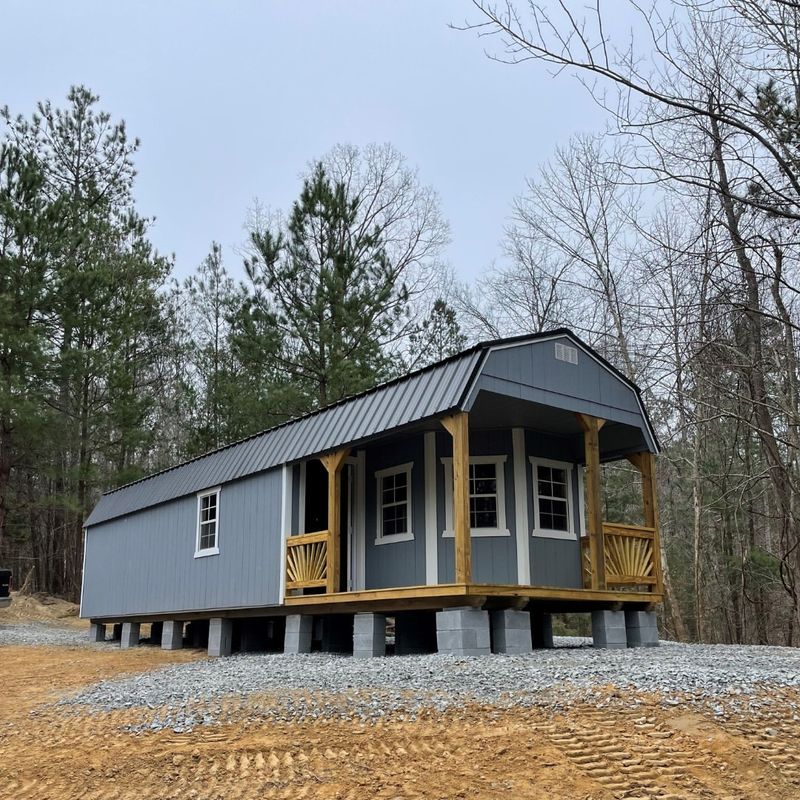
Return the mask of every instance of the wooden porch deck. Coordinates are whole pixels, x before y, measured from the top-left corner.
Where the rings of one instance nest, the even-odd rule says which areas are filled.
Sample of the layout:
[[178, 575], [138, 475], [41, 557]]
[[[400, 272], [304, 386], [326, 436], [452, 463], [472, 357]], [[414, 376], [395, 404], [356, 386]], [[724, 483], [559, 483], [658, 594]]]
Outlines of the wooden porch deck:
[[467, 605], [492, 608], [525, 608], [530, 605], [551, 611], [586, 611], [600, 608], [649, 607], [662, 601], [662, 595], [649, 591], [621, 591], [513, 585], [452, 583], [354, 591], [349, 592], [286, 596], [284, 603], [289, 613], [296, 612], [321, 614], [328, 613], [385, 612], [408, 610], [428, 610]]

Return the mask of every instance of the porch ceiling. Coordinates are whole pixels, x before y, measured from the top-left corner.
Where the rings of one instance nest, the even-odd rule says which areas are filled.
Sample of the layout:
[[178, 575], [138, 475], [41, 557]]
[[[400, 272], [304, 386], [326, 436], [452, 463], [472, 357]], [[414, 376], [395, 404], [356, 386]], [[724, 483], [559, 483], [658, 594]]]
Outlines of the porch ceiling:
[[[572, 447], [578, 452], [583, 451], [583, 432], [575, 412], [494, 393], [483, 391], [478, 394], [470, 413], [470, 427], [482, 429], [505, 429], [519, 427], [569, 439]], [[601, 460], [613, 460], [631, 452], [647, 450], [647, 443], [641, 429], [635, 426], [609, 421], [601, 429], [599, 438]]]

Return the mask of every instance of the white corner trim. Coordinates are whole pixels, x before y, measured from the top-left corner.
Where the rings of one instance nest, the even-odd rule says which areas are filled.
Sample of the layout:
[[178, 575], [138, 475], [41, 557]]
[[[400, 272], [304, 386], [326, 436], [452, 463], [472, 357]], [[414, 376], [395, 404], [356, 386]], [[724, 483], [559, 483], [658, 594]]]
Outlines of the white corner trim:
[[287, 539], [290, 534], [291, 520], [292, 478], [292, 467], [285, 463], [282, 468], [282, 492], [281, 515], [281, 556], [279, 566], [279, 604], [283, 604], [285, 597], [286, 567], [286, 545]]
[[[219, 554], [221, 503], [221, 485], [197, 492], [196, 525], [196, 534], [194, 558], [200, 558]], [[202, 499], [212, 495], [216, 495], [215, 546], [211, 548], [200, 549], [200, 529], [201, 531], [200, 517], [201, 503]]]
[[[566, 540], [575, 540], [577, 536], [575, 529], [573, 511], [575, 502], [572, 475], [574, 464], [530, 455], [529, 460], [531, 464], [533, 491], [534, 511], [533, 528], [531, 532], [532, 536], [538, 538]], [[539, 465], [559, 468], [566, 470], [567, 498], [567, 520], [569, 529], [565, 531], [538, 528], [539, 510], [538, 481], [536, 470]]]
[[375, 537], [374, 544], [376, 546], [410, 541], [414, 541], [414, 535], [412, 531], [408, 531], [408, 532], [379, 537]]
[[584, 468], [580, 466], [576, 466], [578, 481], [578, 499], [579, 521], [580, 530], [578, 531], [580, 537], [586, 536], [586, 522], [585, 499], [585, 483]]
[[512, 428], [514, 489], [515, 497], [515, 527], [517, 562], [518, 581], [519, 585], [530, 585], [531, 579], [529, 539], [527, 533], [529, 529], [527, 466], [525, 460], [525, 431], [521, 428]]
[[[495, 456], [469, 456], [469, 464], [482, 464], [491, 463], [496, 465], [498, 524], [496, 528], [479, 528], [471, 529], [471, 538], [490, 537], [506, 537], [511, 535], [507, 526], [505, 498], [505, 470], [504, 466], [507, 461], [507, 455], [499, 455]], [[453, 478], [452, 457], [443, 457], [439, 459], [445, 468], [445, 528], [442, 534], [442, 538], [450, 538], [454, 537], [453, 528]]]
[[438, 524], [437, 517], [436, 480], [436, 432], [429, 431], [424, 434], [424, 467], [425, 489], [425, 551], [426, 585], [436, 585], [438, 581], [438, 558], [437, 535]]
[[86, 555], [88, 540], [88, 529], [84, 527], [83, 530], [83, 552], [82, 565], [81, 588], [81, 593], [79, 607], [79, 618], [83, 618], [83, 603], [85, 586], [86, 564]]

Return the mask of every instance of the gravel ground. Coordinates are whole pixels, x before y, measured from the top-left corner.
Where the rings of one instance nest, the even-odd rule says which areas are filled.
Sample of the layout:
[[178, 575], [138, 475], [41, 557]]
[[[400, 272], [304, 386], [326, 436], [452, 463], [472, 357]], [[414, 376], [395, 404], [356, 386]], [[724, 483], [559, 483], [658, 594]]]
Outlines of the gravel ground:
[[[770, 704], [769, 689], [800, 686], [800, 650], [775, 647], [665, 644], [656, 649], [598, 650], [583, 646], [542, 650], [526, 656], [488, 656], [468, 659], [441, 655], [392, 657], [361, 660], [324, 654], [297, 656], [249, 654], [172, 666], [133, 677], [99, 683], [61, 701], [65, 705], [76, 705], [99, 711], [133, 708], [149, 709], [142, 724], [134, 728], [187, 730], [197, 725], [227, 721], [243, 714], [283, 719], [351, 718], [373, 720], [389, 714], [414, 716], [422, 709], [449, 710], [473, 702], [501, 707], [538, 706], [557, 710], [576, 701], [613, 702], [615, 688], [657, 693], [665, 705], [700, 704], [719, 714], [734, 710], [760, 709]], [[248, 698], [254, 694], [266, 694], [265, 698]]]
[[76, 628], [71, 628], [56, 624], [38, 623], [14, 623], [10, 624], [0, 623], [0, 646], [90, 646], [101, 647], [105, 645], [91, 645], [87, 637], [87, 631]]
[[[665, 705], [698, 704], [720, 714], [733, 710], [760, 709], [772, 702], [789, 703], [783, 695], [770, 700], [770, 690], [800, 687], [800, 648], [663, 643], [657, 649], [595, 650], [588, 638], [556, 637], [554, 650], [538, 650], [529, 655], [468, 658], [434, 655], [360, 659], [319, 653], [308, 655], [241, 654], [228, 658], [175, 665], [126, 678], [100, 682], [61, 700], [59, 704], [103, 712], [139, 708], [147, 712], [140, 728], [186, 730], [196, 725], [223, 722], [242, 713], [282, 719], [353, 718], [372, 720], [391, 714], [415, 716], [422, 709], [449, 710], [473, 702], [501, 707], [536, 706], [557, 710], [577, 701], [613, 702], [615, 688], [657, 694]], [[118, 645], [88, 643], [86, 631], [42, 623], [0, 624], [0, 645], [82, 646], [103, 649]]]

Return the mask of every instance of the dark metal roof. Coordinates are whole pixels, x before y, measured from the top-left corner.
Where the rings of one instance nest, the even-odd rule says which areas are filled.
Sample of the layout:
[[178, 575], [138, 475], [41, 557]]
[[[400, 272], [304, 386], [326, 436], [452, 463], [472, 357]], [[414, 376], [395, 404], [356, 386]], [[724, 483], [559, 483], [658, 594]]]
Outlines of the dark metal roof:
[[[105, 493], [84, 523], [87, 527], [287, 463], [304, 459], [345, 446], [354, 445], [383, 433], [463, 408], [486, 355], [494, 347], [560, 335], [570, 336], [638, 394], [638, 388], [567, 329], [560, 329], [542, 334], [534, 334], [481, 343], [457, 355], [329, 406]], [[645, 412], [646, 425], [653, 431]]]
[[404, 426], [457, 408], [483, 354], [483, 348], [474, 348], [460, 355], [291, 421], [104, 494], [85, 522], [89, 526], [213, 486], [364, 440], [386, 431]]

